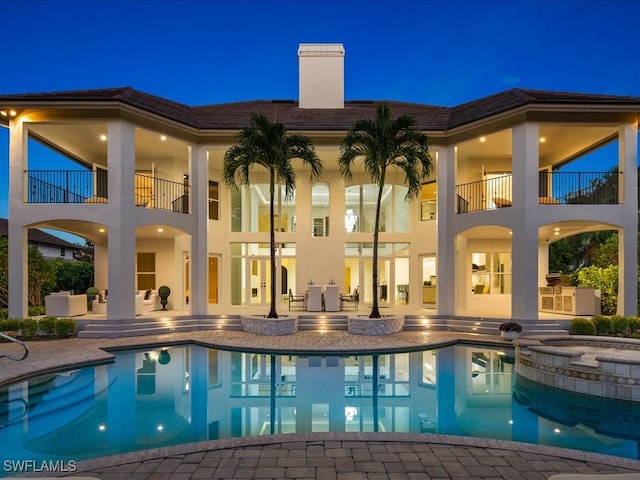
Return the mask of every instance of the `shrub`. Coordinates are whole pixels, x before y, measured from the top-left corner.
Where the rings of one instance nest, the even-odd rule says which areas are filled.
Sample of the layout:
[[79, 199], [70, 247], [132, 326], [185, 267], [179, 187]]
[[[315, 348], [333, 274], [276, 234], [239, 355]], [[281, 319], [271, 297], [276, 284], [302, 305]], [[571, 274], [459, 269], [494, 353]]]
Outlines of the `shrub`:
[[629, 327], [630, 333], [631, 335], [640, 334], [640, 318], [636, 317], [628, 317], [629, 323]]
[[32, 339], [36, 334], [38, 330], [38, 320], [33, 318], [26, 318], [21, 321], [20, 329], [22, 333], [22, 337], [25, 339]]
[[610, 336], [613, 332], [613, 322], [611, 317], [603, 315], [598, 315], [593, 317], [593, 324], [595, 325], [596, 335]]
[[596, 335], [596, 327], [593, 321], [587, 318], [577, 317], [571, 320], [570, 329], [570, 333], [576, 335]]
[[8, 308], [0, 308], [0, 320], [7, 319], [8, 317]]
[[55, 330], [58, 337], [62, 338], [66, 338], [71, 336], [76, 330], [76, 323], [74, 319], [70, 318], [59, 318], [55, 323]]
[[53, 316], [47, 316], [40, 319], [38, 323], [39, 329], [43, 331], [47, 335], [53, 335], [56, 330], [56, 324], [57, 318]]
[[1, 321], [0, 322], [0, 331], [7, 332], [15, 332], [20, 329], [20, 320], [13, 318], [11, 319], [5, 319]]
[[41, 316], [45, 314], [45, 307], [43, 306], [29, 306], [28, 309], [28, 313], [29, 317], [32, 317]]
[[619, 336], [626, 336], [630, 333], [629, 328], [629, 321], [628, 317], [618, 315], [612, 316], [612, 325], [613, 323], [612, 333]]

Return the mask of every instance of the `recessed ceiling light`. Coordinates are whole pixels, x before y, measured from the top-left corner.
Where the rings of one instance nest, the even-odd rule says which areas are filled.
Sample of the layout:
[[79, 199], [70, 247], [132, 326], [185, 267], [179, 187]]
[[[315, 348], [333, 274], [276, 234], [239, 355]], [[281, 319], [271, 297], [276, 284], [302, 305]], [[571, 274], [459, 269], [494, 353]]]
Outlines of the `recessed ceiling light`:
[[167, 139], [168, 138], [164, 135], [161, 135], [160, 137], [161, 141], [166, 141]]
[[101, 141], [106, 141], [107, 139], [107, 135], [103, 134], [101, 134], [99, 138], [100, 138]]
[[106, 230], [103, 228], [99, 228], [99, 232], [102, 233], [104, 233]]
[[163, 228], [158, 228], [157, 231], [158, 233], [162, 233], [164, 231]]
[[540, 143], [545, 143], [546, 141], [546, 137], [540, 137], [539, 140]]
[[486, 142], [486, 137], [482, 136], [479, 139], [480, 142], [482, 143]]

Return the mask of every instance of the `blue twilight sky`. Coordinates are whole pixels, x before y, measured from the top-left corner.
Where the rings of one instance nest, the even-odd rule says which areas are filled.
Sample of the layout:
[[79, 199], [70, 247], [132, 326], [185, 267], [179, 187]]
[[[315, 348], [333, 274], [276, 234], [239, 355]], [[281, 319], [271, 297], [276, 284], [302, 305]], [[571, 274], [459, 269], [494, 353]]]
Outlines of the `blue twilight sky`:
[[[52, 91], [127, 86], [191, 105], [262, 99], [298, 99], [298, 43], [343, 43], [345, 48], [345, 99], [385, 99], [452, 106], [514, 87], [640, 96], [640, 0], [276, 0], [0, 0], [3, 36], [0, 94]], [[7, 217], [8, 130], [0, 128], [0, 217]]]

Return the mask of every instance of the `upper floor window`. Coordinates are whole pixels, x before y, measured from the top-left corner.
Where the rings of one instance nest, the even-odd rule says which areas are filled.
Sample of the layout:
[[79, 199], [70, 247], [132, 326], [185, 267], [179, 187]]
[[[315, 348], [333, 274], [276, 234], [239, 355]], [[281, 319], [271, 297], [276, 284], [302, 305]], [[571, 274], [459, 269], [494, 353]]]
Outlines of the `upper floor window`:
[[421, 221], [436, 219], [437, 209], [436, 194], [437, 196], [436, 185], [436, 181], [433, 181], [422, 184], [420, 197], [421, 201]]
[[[375, 220], [378, 186], [373, 184], [364, 184], [345, 187], [345, 229], [348, 233], [355, 232], [373, 232], [375, 228]], [[408, 189], [405, 185], [388, 184], [383, 187], [380, 210], [379, 227], [379, 232], [409, 232], [409, 204], [405, 200]]]
[[219, 183], [211, 180], [208, 183], [208, 218], [211, 220], [219, 220]]
[[311, 216], [313, 220], [312, 227], [312, 235], [315, 237], [323, 237], [329, 235], [329, 188], [327, 184], [321, 183], [313, 184], [312, 191], [312, 214]]
[[[231, 192], [232, 232], [270, 232], [270, 192], [268, 183], [257, 183], [245, 186]], [[286, 198], [284, 186], [278, 185], [275, 190], [274, 219], [275, 230], [281, 232], [290, 232], [295, 231], [296, 220], [295, 215], [295, 207], [296, 203], [295, 190], [291, 198]]]

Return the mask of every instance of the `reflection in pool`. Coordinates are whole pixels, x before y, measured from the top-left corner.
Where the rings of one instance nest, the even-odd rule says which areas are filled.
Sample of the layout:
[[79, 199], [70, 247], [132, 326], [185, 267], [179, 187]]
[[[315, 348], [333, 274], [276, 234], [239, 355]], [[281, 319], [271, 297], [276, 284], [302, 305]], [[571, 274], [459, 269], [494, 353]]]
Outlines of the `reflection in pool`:
[[[450, 434], [520, 441], [580, 449], [626, 457], [637, 458], [639, 433], [614, 437], [615, 432], [599, 433], [595, 424], [561, 421], [568, 416], [557, 409], [557, 398], [538, 395], [535, 384], [519, 390], [513, 372], [513, 351], [477, 346], [459, 345], [433, 350], [388, 354], [340, 356], [301, 356], [225, 351], [195, 346], [180, 346], [163, 349], [116, 352], [116, 363], [43, 376], [14, 384], [0, 391], [0, 441], [5, 459], [80, 460], [142, 449], [223, 438], [297, 432], [364, 432], [377, 431]], [[562, 408], [571, 409], [571, 397], [563, 396]], [[626, 425], [627, 432], [640, 432], [637, 423]], [[600, 407], [601, 415], [606, 415], [607, 407]]]

